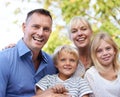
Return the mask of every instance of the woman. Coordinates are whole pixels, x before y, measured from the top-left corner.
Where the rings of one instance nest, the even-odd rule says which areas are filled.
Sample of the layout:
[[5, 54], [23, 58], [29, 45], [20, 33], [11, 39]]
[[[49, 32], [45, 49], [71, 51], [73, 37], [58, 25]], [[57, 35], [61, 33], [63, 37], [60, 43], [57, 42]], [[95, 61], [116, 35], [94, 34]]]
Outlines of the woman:
[[[81, 16], [75, 16], [77, 17], [73, 17], [70, 22], [69, 25], [69, 34], [70, 38], [73, 42], [74, 44], [77, 48], [79, 52], [79, 56], [81, 57], [79, 57], [81, 64], [82, 62], [82, 67], [80, 67], [78, 68], [77, 73], [77, 74], [81, 73], [79, 74], [83, 76], [85, 72], [92, 64], [92, 62], [90, 56], [90, 48], [89, 50], [90, 46], [90, 43], [92, 35], [92, 29], [88, 21], [83, 18], [79, 17]], [[83, 71], [80, 73], [79, 68], [81, 69], [82, 68]]]
[[94, 38], [91, 45], [91, 57], [93, 61], [94, 65], [90, 69], [86, 71], [85, 76], [85, 77], [88, 81], [92, 89], [95, 96], [96, 97], [119, 97], [120, 95], [120, 64], [118, 61], [118, 57], [119, 51], [117, 46], [110, 36], [106, 33], [98, 33]]

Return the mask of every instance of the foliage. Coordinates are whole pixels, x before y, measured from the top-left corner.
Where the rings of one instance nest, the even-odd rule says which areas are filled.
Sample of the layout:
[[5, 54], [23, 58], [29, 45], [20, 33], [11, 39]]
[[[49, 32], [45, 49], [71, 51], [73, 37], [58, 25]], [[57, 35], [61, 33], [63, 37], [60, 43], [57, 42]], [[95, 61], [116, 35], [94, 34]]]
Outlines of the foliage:
[[119, 17], [120, 11], [120, 2], [119, 0], [115, 1], [117, 0], [94, 0], [96, 2], [93, 2], [93, 0], [65, 0], [61, 0], [60, 4], [62, 9], [62, 13], [64, 20], [68, 23], [73, 16], [77, 15], [82, 16], [86, 18], [90, 21], [91, 21], [92, 27], [93, 27], [93, 31], [96, 33], [101, 30], [105, 31], [106, 32], [110, 33], [110, 34], [116, 42], [120, 48], [120, 37], [119, 39], [120, 33], [120, 15]]
[[[110, 33], [110, 34], [116, 42], [120, 48], [120, 15], [120, 0], [44, 0], [44, 8], [45, 8], [51, 11], [52, 15], [54, 20], [60, 17], [61, 16], [56, 16], [54, 12], [50, 8], [51, 6], [55, 8], [57, 13], [57, 9], [61, 9], [62, 11], [62, 17], [66, 23], [67, 24], [69, 23], [70, 19], [74, 16], [81, 16], [87, 18], [90, 22], [92, 26], [94, 33], [96, 33], [102, 30], [106, 32]], [[56, 24], [56, 28], [55, 31], [53, 31], [50, 38], [48, 42], [44, 47], [43, 49], [47, 52], [51, 54], [54, 50], [56, 47], [56, 46], [64, 44], [68, 44], [70, 43], [69, 39], [64, 35], [64, 36], [59, 35], [62, 33], [60, 32], [64, 27], [65, 29], [65, 25], [63, 26]], [[18, 9], [15, 9], [14, 14], [17, 14], [21, 12], [20, 8], [16, 8]], [[40, 4], [41, 2], [42, 4], [43, 0], [36, 0], [36, 2]], [[7, 1], [6, 6], [10, 5], [9, 1], [8, 3]], [[26, 0], [28, 1], [28, 3], [33, 1], [31, 0]], [[14, 21], [15, 23], [18, 21]], [[24, 0], [21, 1], [24, 2]], [[55, 4], [56, 3], [58, 4]]]
[[[56, 32], [52, 32], [50, 38], [47, 43], [44, 47], [43, 50], [50, 54], [52, 54], [53, 53], [55, 48], [58, 46], [66, 44], [70, 44], [71, 43], [69, 39], [66, 37], [62, 35], [60, 35], [58, 31], [54, 31]], [[64, 33], [63, 32], [63, 34], [64, 34]]]

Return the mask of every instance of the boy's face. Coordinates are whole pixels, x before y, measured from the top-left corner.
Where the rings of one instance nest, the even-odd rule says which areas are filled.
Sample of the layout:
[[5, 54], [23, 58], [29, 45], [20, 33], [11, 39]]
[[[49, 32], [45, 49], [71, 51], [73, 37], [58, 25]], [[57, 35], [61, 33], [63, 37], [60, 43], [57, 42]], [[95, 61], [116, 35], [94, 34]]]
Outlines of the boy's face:
[[69, 76], [70, 78], [72, 74], [76, 71], [78, 63], [78, 58], [74, 57], [76, 56], [67, 52], [63, 51], [59, 54], [57, 61], [56, 67], [57, 67], [59, 71], [59, 75], [58, 76], [63, 80], [65, 80], [69, 78]]

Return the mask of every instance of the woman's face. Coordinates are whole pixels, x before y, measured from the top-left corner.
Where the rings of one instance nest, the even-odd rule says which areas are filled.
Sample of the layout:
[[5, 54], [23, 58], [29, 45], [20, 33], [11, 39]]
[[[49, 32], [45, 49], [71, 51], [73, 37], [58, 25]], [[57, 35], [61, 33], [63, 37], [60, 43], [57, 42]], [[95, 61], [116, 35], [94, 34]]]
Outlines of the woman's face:
[[80, 22], [75, 24], [75, 25], [71, 27], [71, 31], [70, 36], [72, 40], [76, 46], [76, 47], [80, 48], [84, 48], [88, 46], [89, 46], [89, 44], [91, 40], [92, 31], [90, 27], [88, 26], [86, 22], [84, 22], [80, 21]]
[[99, 46], [96, 51], [96, 56], [98, 60], [101, 65], [106, 67], [107, 66], [112, 66], [113, 65], [113, 61], [115, 56], [115, 51], [112, 45], [111, 45], [105, 41], [103, 40], [101, 40], [101, 44]]

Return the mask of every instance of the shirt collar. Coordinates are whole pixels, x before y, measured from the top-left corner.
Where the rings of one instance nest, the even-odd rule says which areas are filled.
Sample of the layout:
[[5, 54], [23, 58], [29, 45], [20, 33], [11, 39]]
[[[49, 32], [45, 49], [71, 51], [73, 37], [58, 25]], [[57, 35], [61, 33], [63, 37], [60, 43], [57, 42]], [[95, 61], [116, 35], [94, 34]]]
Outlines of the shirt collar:
[[[17, 45], [19, 56], [22, 57], [24, 55], [28, 53], [32, 55], [31, 51], [27, 46], [23, 40], [21, 40], [23, 39], [19, 40]], [[41, 50], [40, 54], [42, 54], [42, 59], [46, 62], [48, 62], [47, 54], [45, 52]]]
[[32, 52], [30, 50], [26, 45], [22, 39], [20, 40], [19, 40], [17, 45], [18, 51], [20, 57], [24, 55], [29, 52]]

